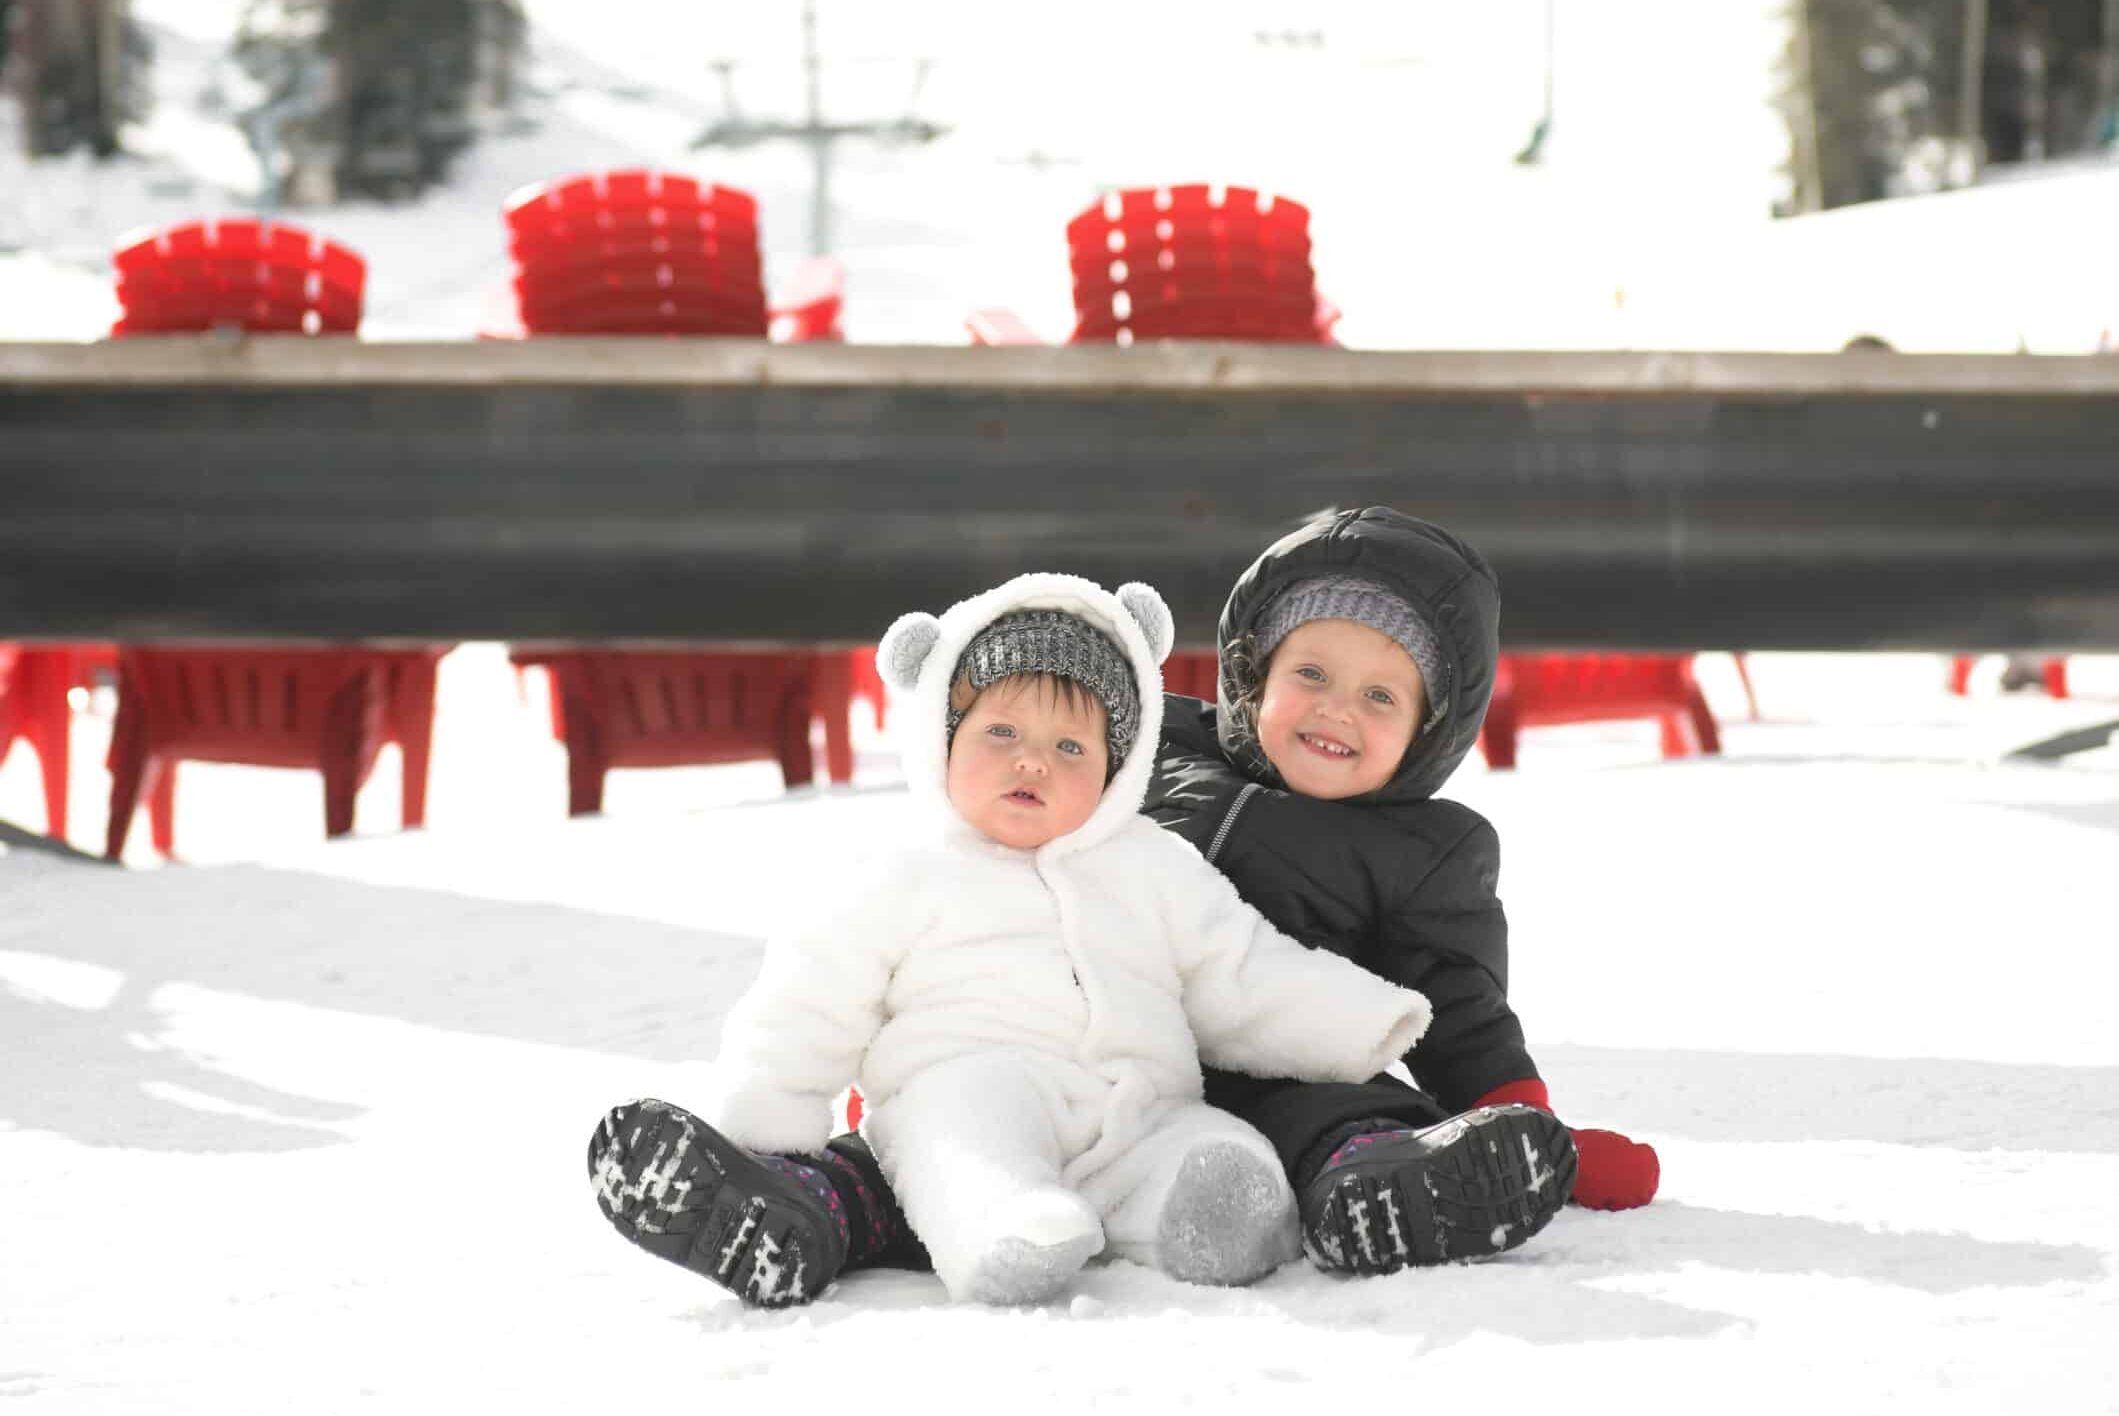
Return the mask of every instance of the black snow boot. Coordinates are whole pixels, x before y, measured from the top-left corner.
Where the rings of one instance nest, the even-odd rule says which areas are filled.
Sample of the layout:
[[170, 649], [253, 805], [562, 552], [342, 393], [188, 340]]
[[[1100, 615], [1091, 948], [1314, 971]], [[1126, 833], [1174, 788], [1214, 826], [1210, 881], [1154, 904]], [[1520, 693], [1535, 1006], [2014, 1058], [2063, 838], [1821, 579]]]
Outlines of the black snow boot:
[[815, 1163], [745, 1151], [681, 1108], [649, 1098], [614, 1108], [603, 1119], [588, 1144], [588, 1168], [599, 1208], [625, 1238], [646, 1251], [701, 1275], [757, 1306], [776, 1307], [808, 1302], [840, 1273], [850, 1248], [848, 1219], [837, 1189]]
[[832, 1138], [816, 1167], [832, 1182], [849, 1217], [849, 1248], [842, 1272], [873, 1268], [932, 1271], [932, 1259], [906, 1220], [873, 1152], [857, 1131]]
[[1568, 1128], [1547, 1112], [1522, 1104], [1478, 1108], [1417, 1132], [1386, 1122], [1366, 1122], [1340, 1129], [1317, 1148], [1330, 1151], [1298, 1185], [1305, 1252], [1319, 1268], [1336, 1272], [1375, 1274], [1490, 1256], [1516, 1247], [1540, 1231], [1566, 1203], [1576, 1178], [1577, 1159]]

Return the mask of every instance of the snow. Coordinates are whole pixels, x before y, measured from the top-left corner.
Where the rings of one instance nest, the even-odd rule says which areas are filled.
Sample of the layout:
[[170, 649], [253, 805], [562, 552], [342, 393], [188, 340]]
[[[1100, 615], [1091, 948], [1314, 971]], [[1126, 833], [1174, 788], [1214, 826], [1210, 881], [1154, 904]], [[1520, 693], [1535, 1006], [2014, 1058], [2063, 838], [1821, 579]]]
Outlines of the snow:
[[[895, 755], [858, 714], [855, 783], [784, 794], [768, 764], [613, 774], [605, 817], [570, 823], [538, 675], [521, 696], [498, 646], [465, 645], [443, 663], [429, 830], [396, 833], [394, 750], [361, 796], [357, 836], [324, 843], [313, 774], [187, 764], [177, 802], [181, 866], [157, 866], [140, 837], [124, 870], [19, 847], [0, 855], [0, 1386], [51, 1411], [567, 1407], [613, 1393], [649, 1406], [834, 1389], [842, 1400], [1075, 1411], [1098, 1404], [1276, 1411], [1360, 1381], [1442, 1402], [1514, 1389], [1644, 1409], [1982, 1411], [2119, 1407], [2119, 1090], [2111, 846], [2119, 825], [2119, 749], [2041, 767], [2003, 761], [2007, 748], [2114, 715], [2119, 659], [2074, 659], [2077, 700], [1999, 694], [1990, 662], [1956, 700], [1929, 656], [1753, 656], [1763, 718], [1750, 721], [1725, 658], [1701, 661], [1727, 736], [1724, 758], [1661, 762], [1649, 724], [1530, 729], [1513, 774], [1467, 766], [1450, 790], [1494, 818], [1504, 843], [1517, 1002], [1564, 1117], [1626, 1131], [1661, 1151], [1664, 1190], [1651, 1208], [1618, 1216], [1569, 1209], [1521, 1251], [1481, 1265], [1339, 1281], [1297, 1262], [1250, 1290], [1192, 1289], [1130, 1264], [1094, 1265], [1071, 1294], [1024, 1312], [947, 1307], [931, 1275], [859, 1273], [810, 1308], [763, 1314], [620, 1241], [595, 1211], [583, 1153], [602, 1110], [633, 1095], [698, 1096], [721, 1016], [755, 971], [765, 930], [842, 882], [909, 810]], [[108, 692], [77, 715], [73, 839], [99, 839]], [[0, 820], [41, 824], [36, 764], [21, 748], [0, 767]]]
[[[2119, 272], [2102, 239], [2119, 204], [2119, 159], [2055, 164], [2050, 176], [1773, 222], [1788, 139], [1769, 103], [1786, 24], [1781, 0], [1703, 6], [1676, 0], [1555, 8], [1554, 124], [1538, 165], [1513, 162], [1544, 107], [1544, 4], [1521, 0], [1466, 9], [1321, 1], [1295, 17], [1275, 3], [1137, 5], [1086, 0], [1042, 21], [953, 0], [872, 8], [819, 0], [823, 114], [838, 123], [921, 117], [950, 128], [936, 143], [910, 147], [854, 137], [835, 146], [830, 178], [832, 249], [846, 264], [849, 336], [864, 343], [962, 343], [972, 310], [1005, 307], [1055, 341], [1073, 322], [1062, 229], [1089, 201], [1115, 186], [1215, 180], [1284, 193], [1310, 206], [1321, 289], [1346, 312], [1338, 333], [1351, 347], [1833, 349], [1866, 332], [1908, 351], [2087, 353], [2119, 342]], [[533, 41], [521, 113], [494, 119], [444, 187], [410, 203], [353, 202], [284, 214], [354, 247], [371, 265], [363, 332], [370, 339], [462, 339], [509, 326], [513, 308], [501, 206], [522, 186], [578, 172], [647, 165], [728, 183], [759, 197], [769, 288], [784, 290], [810, 249], [811, 154], [791, 140], [702, 151], [691, 142], [727, 112], [713, 64], [724, 59], [742, 116], [796, 121], [804, 108], [799, 7], [635, 2], [620, 25], [592, 0], [528, 0]], [[23, 160], [13, 104], [0, 110], [0, 298], [0, 339], [90, 339], [110, 326], [110, 250], [133, 229], [258, 209], [257, 165], [235, 122], [253, 87], [226, 56], [241, 10], [235, 0], [143, 0], [133, 10], [155, 41], [155, 106], [114, 163]], [[2016, 265], [1967, 253], [2036, 250]], [[75, 298], [44, 287], [56, 264]]]
[[[1778, 0], [1705, 7], [1674, 0], [1633, 0], [1586, 19], [1558, 6], [1555, 127], [1541, 166], [1512, 163], [1543, 109], [1543, 4], [1514, 0], [1465, 13], [1435, 5], [1384, 8], [1333, 0], [1291, 15], [1275, 3], [1141, 5], [1088, 0], [1041, 20], [952, 0], [872, 8], [820, 0], [824, 115], [837, 122], [892, 120], [909, 112], [950, 127], [938, 142], [909, 148], [856, 137], [836, 146], [831, 175], [834, 250], [847, 265], [849, 336], [864, 342], [962, 343], [971, 310], [1007, 306], [1052, 340], [1072, 325], [1062, 228], [1112, 186], [1217, 180], [1282, 192], [1310, 205], [1322, 288], [1347, 312], [1341, 336], [1355, 346], [1596, 348], [1638, 343], [1622, 295], [1632, 270], [1663, 270], [1716, 248], [1719, 232], [1760, 227], [1777, 190], [1785, 139], [1767, 104], [1779, 38]], [[443, 189], [406, 204], [355, 202], [285, 214], [359, 250], [370, 261], [366, 338], [459, 339], [504, 326], [513, 310], [501, 204], [522, 185], [583, 171], [649, 164], [743, 187], [760, 197], [769, 284], [782, 289], [809, 248], [811, 155], [792, 141], [700, 151], [690, 142], [726, 111], [712, 62], [728, 58], [738, 110], [751, 119], [799, 119], [804, 101], [798, 7], [632, 3], [622, 24], [591, 0], [528, 0], [533, 48], [519, 121], [494, 120]], [[235, 0], [143, 0], [133, 9], [156, 43], [154, 110], [126, 139], [134, 155], [108, 164], [24, 161], [12, 104], [0, 110], [0, 269], [34, 255], [107, 288], [110, 249], [133, 228], [257, 209], [257, 166], [235, 123], [251, 87], [225, 53], [241, 10]], [[0, 304], [0, 339], [94, 339], [108, 318]], [[1662, 124], [1660, 103], [1687, 104], [1687, 124]]]
[[[1533, 729], [1513, 774], [1467, 767], [1450, 791], [1493, 817], [1504, 841], [1517, 1003], [1563, 1116], [1653, 1142], [1665, 1168], [1659, 1201], [1623, 1216], [1568, 1210], [1523, 1250], [1482, 1265], [1341, 1282], [1296, 1263], [1250, 1290], [1192, 1289], [1128, 1264], [1092, 1267], [1071, 1296], [1025, 1312], [947, 1308], [931, 1275], [860, 1273], [811, 1308], [762, 1314], [621, 1242], [595, 1212], [583, 1159], [590, 1128], [616, 1100], [700, 1095], [722, 1015], [754, 974], [766, 931], [843, 883], [907, 812], [897, 758], [860, 717], [856, 783], [785, 794], [768, 763], [613, 774], [604, 818], [572, 822], [538, 676], [520, 690], [498, 645], [467, 645], [444, 661], [428, 831], [397, 834], [394, 748], [361, 796], [356, 837], [325, 843], [314, 775], [187, 763], [177, 800], [180, 867], [158, 864], [137, 828], [123, 869], [0, 844], [0, 1393], [54, 1412], [564, 1408], [786, 1398], [1072, 1412], [1099, 1405], [1286, 1411], [1367, 1383], [1396, 1405], [1535, 1400], [1652, 1411], [2119, 1411], [2119, 1030], [2115, 1028], [2119, 747], [2043, 767], [2004, 760], [2009, 748], [2119, 714], [2119, 660], [2075, 659], [2076, 701], [1998, 693], [1992, 660], [1956, 700], [1929, 656], [1753, 656], [1764, 717], [1748, 720], [1726, 659], [1702, 660], [1727, 739], [1723, 759], [1659, 762], [1648, 724]], [[1768, 225], [1783, 139], [1766, 109], [1779, 0], [1560, 8], [1557, 126], [1541, 167], [1510, 164], [1539, 110], [1540, 5], [1441, 7], [1078, 4], [1034, 34], [990, 7], [937, 2], [872, 11], [823, 3], [832, 116], [895, 117], [922, 56], [937, 60], [917, 111], [955, 126], [929, 149], [843, 147], [832, 185], [855, 339], [957, 342], [970, 308], [1006, 304], [1053, 338], [1069, 321], [1060, 227], [1116, 182], [1225, 179], [1283, 190], [1314, 207], [1319, 270], [1356, 346], [1834, 348], [1858, 326], [1911, 348], [2086, 349], [2119, 319], [2105, 250], [2116, 168]], [[795, 7], [637, 3], [657, 42], [584, 0], [537, 0], [529, 123], [491, 131], [445, 189], [416, 202], [294, 214], [370, 257], [369, 338], [469, 338], [508, 313], [500, 203], [517, 185], [596, 167], [661, 164], [756, 191], [776, 280], [805, 253], [809, 166], [798, 148], [694, 152], [689, 139], [722, 112], [706, 61], [732, 56], [746, 113], [791, 117], [799, 104]], [[97, 339], [114, 317], [108, 253], [128, 229], [255, 206], [255, 168], [227, 116], [242, 87], [223, 58], [240, 0], [134, 0], [157, 42], [159, 106], [123, 161], [23, 161], [13, 104], [0, 104], [0, 339]], [[71, 839], [101, 841], [108, 691], [75, 716]], [[2037, 265], [1974, 291], [1946, 262], [2032, 230], [2044, 240]], [[42, 824], [37, 764], [22, 746], [0, 763], [0, 822]], [[1935, 259], [1902, 261], [1896, 223], [1933, 223]], [[1698, 120], [1673, 131], [1654, 103], [1683, 101]]]

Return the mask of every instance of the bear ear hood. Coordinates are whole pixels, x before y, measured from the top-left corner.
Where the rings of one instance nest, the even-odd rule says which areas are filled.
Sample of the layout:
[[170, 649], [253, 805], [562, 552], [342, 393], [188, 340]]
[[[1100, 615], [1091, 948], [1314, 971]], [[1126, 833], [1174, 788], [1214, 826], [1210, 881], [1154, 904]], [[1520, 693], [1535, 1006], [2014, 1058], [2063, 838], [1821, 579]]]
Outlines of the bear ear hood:
[[1491, 566], [1477, 550], [1445, 529], [1387, 506], [1323, 514], [1271, 545], [1240, 577], [1224, 608], [1216, 635], [1221, 667], [1217, 700], [1217, 736], [1225, 756], [1250, 778], [1277, 787], [1283, 783], [1259, 747], [1250, 714], [1266, 665], [1255, 662], [1254, 637], [1261, 618], [1277, 598], [1302, 581], [1325, 577], [1351, 577], [1380, 584], [1407, 602], [1423, 619], [1449, 669], [1440, 720], [1413, 743], [1392, 779], [1361, 802], [1395, 803], [1432, 797], [1475, 745], [1490, 699], [1498, 663], [1499, 585]]
[[1173, 620], [1161, 595], [1145, 583], [1131, 582], [1112, 592], [1087, 579], [1056, 573], [1029, 573], [955, 604], [938, 616], [921, 610], [901, 615], [882, 636], [877, 649], [877, 672], [906, 700], [895, 708], [895, 726], [909, 787], [916, 798], [956, 822], [946, 798], [948, 699], [959, 661], [974, 637], [997, 619], [1020, 610], [1051, 609], [1078, 616], [1116, 642], [1133, 674], [1141, 717], [1132, 742], [1087, 823], [1042, 849], [1076, 850], [1111, 836], [1141, 809], [1160, 738], [1163, 706], [1160, 666], [1173, 643]]

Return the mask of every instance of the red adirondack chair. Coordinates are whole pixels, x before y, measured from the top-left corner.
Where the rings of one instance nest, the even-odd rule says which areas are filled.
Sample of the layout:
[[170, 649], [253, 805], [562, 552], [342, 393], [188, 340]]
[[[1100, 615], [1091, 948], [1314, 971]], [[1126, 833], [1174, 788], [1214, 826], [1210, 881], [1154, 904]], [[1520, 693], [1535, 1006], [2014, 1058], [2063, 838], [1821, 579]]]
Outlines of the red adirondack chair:
[[[234, 218], [188, 222], [128, 238], [114, 255], [123, 315], [111, 331], [114, 337], [175, 333], [230, 326], [261, 333], [353, 333], [361, 319], [367, 267], [356, 252], [295, 225]], [[268, 684], [306, 704], [310, 688], [295, 666], [309, 659], [341, 665], [356, 659], [375, 672], [380, 715], [374, 747], [395, 740], [403, 753], [402, 821], [408, 828], [424, 824], [437, 664], [449, 646], [437, 644], [402, 650], [329, 649], [187, 648], [155, 648], [146, 662], [176, 682]], [[114, 858], [129, 829], [132, 804], [144, 783], [156, 845], [166, 854], [172, 841], [175, 762], [187, 758], [271, 766], [316, 765], [327, 775], [327, 831], [351, 830], [352, 796], [338, 802], [340, 762], [327, 762], [321, 745], [295, 752], [280, 728], [269, 728], [241, 715], [218, 720], [168, 716], [176, 698], [126, 704], [150, 680], [137, 672], [130, 680], [120, 671], [118, 716], [146, 735], [123, 752], [114, 735], [112, 768], [125, 759], [138, 774], [121, 819], [117, 812], [118, 783], [114, 781], [111, 852]], [[372, 764], [372, 751], [357, 775], [363, 780]], [[255, 728], [255, 741], [246, 749], [244, 733]], [[130, 763], [135, 746], [149, 756]]]
[[[1191, 185], [1115, 190], [1080, 213], [1066, 227], [1076, 318], [1068, 343], [1131, 343], [1139, 339], [1204, 339], [1331, 344], [1339, 310], [1319, 293], [1310, 257], [1309, 210], [1299, 203], [1247, 188]], [[1004, 345], [1041, 342], [1025, 323], [1005, 309], [981, 309], [966, 320], [974, 344]]]
[[257, 332], [351, 333], [359, 326], [365, 283], [365, 262], [351, 250], [291, 224], [261, 222], [252, 218], [230, 218], [213, 221], [191, 221], [125, 238], [114, 255], [122, 316], [112, 329], [113, 336], [200, 331], [226, 325]]
[[1079, 214], [1066, 228], [1077, 318], [1071, 342], [1129, 342], [1144, 338], [1209, 338], [1304, 343], [1319, 343], [1319, 299], [1310, 258], [1309, 210], [1301, 204], [1246, 188], [1193, 185], [1116, 191]]
[[0, 644], [0, 761], [4, 761], [16, 739], [26, 742], [39, 760], [45, 801], [47, 834], [63, 839], [67, 829], [71, 709], [67, 697], [70, 676], [55, 660], [59, 657], [30, 646]]
[[[2049, 696], [2058, 699], [2069, 697], [2067, 660], [2063, 655], [2043, 658], [2040, 664], [2040, 678]], [[1952, 658], [1948, 689], [1955, 695], [1964, 696], [1968, 693], [1969, 680], [1978, 656], [1960, 655]]]
[[517, 271], [514, 283], [522, 327], [529, 334], [616, 334], [765, 335], [768, 318], [755, 201], [749, 194], [676, 174], [628, 170], [578, 175], [525, 188], [508, 199], [504, 212]]
[[355, 797], [384, 739], [385, 683], [373, 656], [356, 650], [296, 649], [153, 648], [126, 646], [119, 651], [119, 693], [110, 751], [112, 790], [106, 856], [119, 860], [141, 798], [148, 800], [155, 847], [166, 856], [172, 853], [175, 764], [189, 760], [318, 770], [324, 775], [326, 835], [339, 836], [352, 830]]
[[[747, 193], [671, 173], [628, 170], [578, 175], [526, 188], [506, 202], [519, 322], [525, 334], [641, 334], [738, 336], [804, 342], [843, 341], [844, 272], [835, 260], [806, 262], [780, 305], [767, 307], [756, 201]], [[569, 748], [572, 812], [600, 810], [602, 776], [609, 768], [714, 763], [770, 756], [780, 762], [790, 785], [810, 780], [806, 719], [799, 753], [778, 715], [781, 703], [762, 709], [749, 692], [766, 681], [760, 655], [701, 650], [647, 654], [582, 647], [565, 653], [526, 647], [513, 655], [518, 667], [540, 663], [554, 675], [554, 732]], [[843, 653], [784, 653], [771, 677], [824, 719], [830, 780], [849, 781], [853, 770], [848, 718], [860, 668]], [[679, 694], [694, 710], [647, 711], [666, 694]], [[750, 687], [730, 699], [728, 685], [739, 682]]]
[[1173, 650], [1163, 664], [1163, 683], [1166, 691], [1214, 702], [1218, 694], [1219, 663], [1217, 655], [1211, 651], [1189, 651]]
[[769, 338], [778, 343], [844, 343], [844, 267], [839, 261], [826, 257], [810, 259], [797, 269], [795, 275], [772, 307], [769, 324]]
[[1721, 752], [1718, 725], [1696, 681], [1690, 655], [1612, 654], [1502, 654], [1491, 702], [1480, 736], [1480, 748], [1490, 768], [1514, 768], [1518, 733], [1531, 725], [1650, 718], [1659, 722], [1664, 757]]
[[115, 650], [109, 645], [62, 643], [0, 644], [0, 760], [4, 760], [13, 741], [23, 740], [38, 757], [44, 791], [47, 835], [63, 840], [68, 835], [72, 690], [91, 687], [98, 669], [115, 670]]
[[517, 665], [545, 667], [551, 678], [555, 703], [555, 726], [569, 753], [569, 814], [591, 814], [602, 810], [604, 779], [610, 769], [723, 763], [768, 758], [779, 762], [787, 786], [808, 784], [815, 770], [809, 732], [815, 705], [816, 656], [807, 654], [516, 648], [510, 657]]

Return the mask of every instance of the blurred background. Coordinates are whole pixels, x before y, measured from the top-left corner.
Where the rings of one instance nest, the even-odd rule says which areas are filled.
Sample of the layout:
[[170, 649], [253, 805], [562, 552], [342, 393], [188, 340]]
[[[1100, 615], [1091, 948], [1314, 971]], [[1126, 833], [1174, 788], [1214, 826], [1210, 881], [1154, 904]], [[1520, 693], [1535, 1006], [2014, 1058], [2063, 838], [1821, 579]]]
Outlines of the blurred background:
[[935, 0], [879, 5], [830, 0], [735, 5], [656, 0], [0, 0], [7, 102], [0, 104], [0, 339], [94, 339], [116, 316], [109, 255], [126, 232], [214, 214], [285, 216], [357, 250], [370, 265], [362, 334], [373, 339], [460, 339], [507, 320], [512, 298], [498, 212], [511, 191], [574, 173], [640, 166], [700, 176], [757, 197], [769, 289], [818, 253], [843, 263], [846, 336], [858, 342], [962, 343], [970, 310], [1003, 306], [1049, 342], [1065, 338], [1071, 314], [1062, 229], [1086, 204], [1115, 188], [1197, 181], [1259, 187], [1309, 206], [1319, 290], [1341, 309], [1340, 342], [1371, 348], [1837, 350], [1865, 336], [1904, 351], [2087, 353], [2112, 347], [2119, 320], [2119, 265], [2108, 236], [2119, 209], [2119, 4], [2112, 0], [1686, 0], [1497, 0], [1485, 5], [1081, 2], [1052, 12]]

